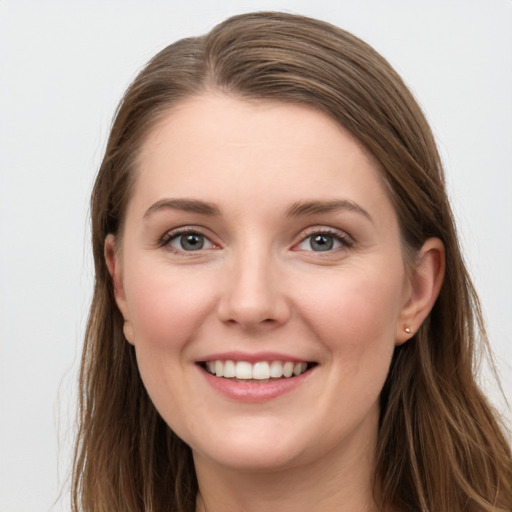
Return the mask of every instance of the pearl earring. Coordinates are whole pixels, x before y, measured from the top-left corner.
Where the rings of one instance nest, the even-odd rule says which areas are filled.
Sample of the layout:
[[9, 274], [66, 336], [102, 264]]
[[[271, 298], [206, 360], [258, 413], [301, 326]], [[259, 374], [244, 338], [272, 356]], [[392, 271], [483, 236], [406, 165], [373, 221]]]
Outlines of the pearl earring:
[[405, 327], [404, 331], [408, 334], [411, 334], [412, 332], [412, 331], [409, 327]]

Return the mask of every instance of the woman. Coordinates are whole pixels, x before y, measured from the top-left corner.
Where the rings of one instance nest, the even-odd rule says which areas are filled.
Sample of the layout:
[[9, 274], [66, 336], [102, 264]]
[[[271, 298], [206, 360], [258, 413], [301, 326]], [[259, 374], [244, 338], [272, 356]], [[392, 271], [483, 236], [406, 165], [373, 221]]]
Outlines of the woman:
[[477, 340], [485, 338], [478, 301], [462, 261], [436, 146], [425, 118], [401, 79], [373, 49], [352, 35], [319, 21], [280, 13], [259, 13], [232, 17], [205, 36], [177, 42], [156, 55], [129, 88], [118, 110], [91, 200], [96, 283], [87, 332], [81, 374], [81, 418], [74, 473], [74, 510], [168, 511], [339, 510], [504, 511], [512, 508], [512, 457], [504, 435], [473, 377], [473, 355]]

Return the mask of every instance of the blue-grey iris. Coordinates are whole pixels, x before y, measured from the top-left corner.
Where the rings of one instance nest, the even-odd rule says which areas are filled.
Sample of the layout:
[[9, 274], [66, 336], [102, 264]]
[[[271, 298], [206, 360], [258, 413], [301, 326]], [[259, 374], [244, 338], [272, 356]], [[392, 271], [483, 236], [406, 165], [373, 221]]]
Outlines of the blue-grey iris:
[[180, 237], [180, 244], [184, 250], [191, 251], [199, 250], [203, 248], [204, 244], [204, 238], [201, 234], [188, 233], [190, 234], [185, 234]]
[[310, 244], [312, 250], [317, 251], [327, 251], [332, 249], [334, 244], [333, 236], [324, 235], [322, 234], [318, 234], [311, 237]]

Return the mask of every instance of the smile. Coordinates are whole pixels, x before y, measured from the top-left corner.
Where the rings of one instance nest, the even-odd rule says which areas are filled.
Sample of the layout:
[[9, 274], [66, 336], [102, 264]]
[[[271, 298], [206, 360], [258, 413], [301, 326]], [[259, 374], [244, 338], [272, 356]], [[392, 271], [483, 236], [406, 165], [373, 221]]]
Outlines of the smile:
[[221, 377], [229, 379], [267, 381], [274, 379], [290, 378], [299, 376], [315, 365], [315, 363], [284, 361], [275, 360], [273, 361], [258, 361], [253, 363], [245, 361], [221, 360], [205, 361], [202, 366], [208, 373], [217, 377]]
[[212, 389], [231, 400], [239, 402], [254, 403], [263, 402], [277, 398], [299, 388], [310, 379], [319, 364], [276, 353], [245, 354], [233, 352], [229, 354], [212, 354], [196, 363], [205, 379]]

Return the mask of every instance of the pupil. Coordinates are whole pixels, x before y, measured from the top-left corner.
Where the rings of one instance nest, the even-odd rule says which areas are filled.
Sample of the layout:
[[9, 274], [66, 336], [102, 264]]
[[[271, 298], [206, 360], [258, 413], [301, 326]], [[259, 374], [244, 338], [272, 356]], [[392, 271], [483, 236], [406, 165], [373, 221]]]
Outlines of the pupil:
[[333, 238], [330, 236], [319, 234], [312, 237], [310, 244], [312, 249], [316, 251], [327, 251], [333, 248]]
[[204, 240], [202, 235], [194, 234], [188, 234], [182, 235], [180, 241], [183, 249], [188, 250], [198, 250], [202, 248], [204, 244]]

